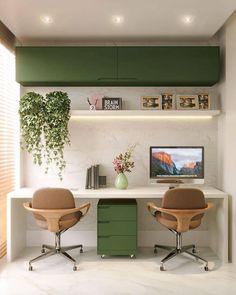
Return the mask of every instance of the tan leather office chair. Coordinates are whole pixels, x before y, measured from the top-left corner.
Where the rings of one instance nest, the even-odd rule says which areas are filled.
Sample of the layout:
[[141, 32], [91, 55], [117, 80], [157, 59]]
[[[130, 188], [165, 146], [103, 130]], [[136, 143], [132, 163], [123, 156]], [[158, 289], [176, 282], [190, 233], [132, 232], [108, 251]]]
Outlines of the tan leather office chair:
[[[182, 246], [182, 233], [183, 233], [196, 228], [200, 225], [205, 212], [206, 212], [214, 206], [211, 202], [206, 204], [203, 192], [201, 190], [193, 188], [175, 188], [167, 191], [164, 196], [162, 202], [162, 207], [157, 207], [154, 203], [150, 202], [147, 205], [150, 212], [156, 220], [166, 227], [172, 232], [176, 235], [176, 246], [172, 247], [164, 245], [160, 245], [156, 244], [154, 247], [154, 253], [157, 253], [157, 248], [166, 249], [171, 251], [165, 258], [161, 260], [160, 271], [166, 270], [164, 268], [164, 263], [171, 259], [177, 255], [182, 253], [186, 253], [192, 256], [198, 260], [201, 260], [205, 262], [205, 270], [208, 271], [208, 262], [204, 259], [195, 254], [196, 253], [195, 244], [184, 246]], [[188, 250], [192, 249], [192, 252], [188, 251]]]
[[[44, 244], [41, 251], [43, 254], [29, 261], [29, 270], [32, 271], [32, 263], [55, 254], [59, 254], [66, 258], [74, 263], [73, 270], [77, 271], [76, 260], [69, 255], [66, 251], [71, 250], [76, 248], [80, 248], [80, 252], [83, 253], [83, 248], [82, 244], [73, 246], [61, 247], [61, 234], [79, 222], [87, 213], [90, 207], [90, 203], [86, 203], [77, 208], [75, 207], [75, 203], [74, 198], [72, 194], [69, 190], [61, 188], [44, 188], [36, 191], [33, 195], [32, 202], [28, 202], [23, 204], [24, 208], [32, 212], [37, 223], [41, 228], [49, 231], [55, 233], [55, 245], [53, 246]], [[84, 213], [82, 213], [82, 209], [86, 209]], [[46, 253], [45, 249], [49, 249]]]

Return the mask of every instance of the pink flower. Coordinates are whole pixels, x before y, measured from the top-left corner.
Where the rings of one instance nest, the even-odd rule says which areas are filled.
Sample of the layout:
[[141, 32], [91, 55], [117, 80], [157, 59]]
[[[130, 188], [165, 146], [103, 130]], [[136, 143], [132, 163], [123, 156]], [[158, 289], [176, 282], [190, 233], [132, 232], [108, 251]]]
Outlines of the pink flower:
[[134, 168], [134, 163], [135, 162], [131, 161], [132, 154], [136, 145], [132, 145], [134, 146], [129, 147], [127, 151], [123, 154], [119, 154], [119, 156], [116, 156], [113, 161], [114, 170], [118, 173], [131, 172], [131, 168]]

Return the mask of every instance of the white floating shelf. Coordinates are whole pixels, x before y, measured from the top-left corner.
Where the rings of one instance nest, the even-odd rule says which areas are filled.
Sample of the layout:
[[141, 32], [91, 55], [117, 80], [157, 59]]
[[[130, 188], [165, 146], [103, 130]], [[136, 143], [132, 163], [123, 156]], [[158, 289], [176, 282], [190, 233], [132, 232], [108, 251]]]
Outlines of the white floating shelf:
[[152, 119], [159, 118], [178, 118], [176, 117], [183, 118], [209, 118], [220, 115], [220, 110], [171, 110], [167, 111], [163, 110], [121, 110], [114, 111], [106, 110], [96, 110], [92, 111], [88, 110], [72, 110], [71, 113], [72, 119], [73, 117], [84, 118], [114, 118], [118, 117], [125, 118], [138, 118], [142, 119], [143, 118], [148, 119], [148, 118]]

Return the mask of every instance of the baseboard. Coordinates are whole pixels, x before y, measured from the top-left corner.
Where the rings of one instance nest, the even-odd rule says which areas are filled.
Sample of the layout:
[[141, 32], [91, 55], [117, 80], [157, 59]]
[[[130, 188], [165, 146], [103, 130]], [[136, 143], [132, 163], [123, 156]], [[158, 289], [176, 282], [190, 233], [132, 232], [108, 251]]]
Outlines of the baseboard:
[[[153, 247], [154, 244], [160, 244], [175, 245], [175, 235], [168, 231], [138, 231], [138, 246], [143, 247]], [[62, 245], [66, 245], [81, 244], [81, 243], [85, 246], [92, 247], [96, 247], [97, 243], [97, 231], [74, 231], [70, 230], [63, 234], [62, 241]], [[27, 231], [27, 235], [26, 240], [27, 246], [38, 246], [42, 244], [54, 244], [54, 235], [46, 231], [38, 230], [40, 231]], [[209, 247], [209, 242], [208, 231], [191, 231], [183, 234], [183, 244], [195, 243], [197, 246], [204, 247]]]

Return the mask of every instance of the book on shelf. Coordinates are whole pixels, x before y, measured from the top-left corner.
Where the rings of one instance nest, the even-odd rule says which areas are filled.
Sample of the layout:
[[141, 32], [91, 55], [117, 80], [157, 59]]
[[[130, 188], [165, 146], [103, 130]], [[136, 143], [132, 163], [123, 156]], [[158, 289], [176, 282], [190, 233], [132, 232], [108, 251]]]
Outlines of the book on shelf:
[[91, 166], [91, 189], [94, 189], [95, 187], [95, 166], [93, 166], [95, 165]]
[[88, 189], [98, 189], [99, 187], [99, 165], [97, 164], [98, 165], [93, 165], [87, 169], [86, 174], [86, 179], [85, 188]]
[[99, 187], [99, 165], [95, 165], [94, 168], [95, 166], [94, 171], [95, 169], [94, 178], [94, 189], [98, 189]]
[[91, 189], [91, 167], [89, 167], [88, 169], [87, 167], [86, 175], [86, 179], [85, 188], [87, 189]]
[[86, 173], [86, 178], [85, 185], [85, 189], [88, 189], [89, 187], [89, 168], [87, 168]]

